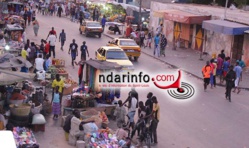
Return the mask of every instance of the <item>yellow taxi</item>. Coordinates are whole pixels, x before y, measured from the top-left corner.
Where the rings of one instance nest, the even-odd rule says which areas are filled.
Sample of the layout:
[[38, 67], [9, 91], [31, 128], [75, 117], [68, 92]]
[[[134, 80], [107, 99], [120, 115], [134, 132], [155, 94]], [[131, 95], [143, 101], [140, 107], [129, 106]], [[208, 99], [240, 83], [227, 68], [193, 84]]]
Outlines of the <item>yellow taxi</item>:
[[90, 35], [98, 35], [99, 38], [101, 38], [101, 35], [103, 31], [102, 27], [99, 22], [91, 21], [83, 21], [79, 28], [80, 34], [84, 33], [86, 37]]
[[134, 67], [132, 63], [129, 59], [126, 54], [121, 48], [117, 47], [105, 46], [101, 46], [95, 53], [95, 59], [100, 60], [105, 60], [109, 62], [114, 62], [120, 65], [120, 67], [121, 65], [123, 70], [134, 70]]
[[119, 48], [123, 49], [129, 58], [133, 57], [136, 62], [137, 60], [141, 54], [141, 49], [133, 39], [121, 38], [116, 38], [111, 41], [109, 41], [107, 45], [110, 46], [121, 47]]

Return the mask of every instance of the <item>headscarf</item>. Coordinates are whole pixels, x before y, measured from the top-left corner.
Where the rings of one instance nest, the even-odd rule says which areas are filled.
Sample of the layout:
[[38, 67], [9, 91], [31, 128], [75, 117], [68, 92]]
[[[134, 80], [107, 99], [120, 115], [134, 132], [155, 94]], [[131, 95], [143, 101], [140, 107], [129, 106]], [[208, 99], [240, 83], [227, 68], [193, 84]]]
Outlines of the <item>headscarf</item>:
[[167, 43], [167, 38], [166, 40], [165, 35], [162, 34], [161, 37], [161, 47], [166, 47]]

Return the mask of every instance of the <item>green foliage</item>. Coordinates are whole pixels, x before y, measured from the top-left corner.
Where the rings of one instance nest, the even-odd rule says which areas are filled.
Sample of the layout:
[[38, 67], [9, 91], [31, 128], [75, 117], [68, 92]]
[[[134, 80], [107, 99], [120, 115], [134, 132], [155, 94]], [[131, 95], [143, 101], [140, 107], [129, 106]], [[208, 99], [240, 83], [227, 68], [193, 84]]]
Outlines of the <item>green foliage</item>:
[[234, 0], [234, 2], [239, 6], [237, 7], [241, 7], [245, 5], [247, 5], [245, 4], [249, 1], [247, 0]]
[[213, 0], [192, 0], [192, 3], [201, 4], [209, 4], [213, 2]]

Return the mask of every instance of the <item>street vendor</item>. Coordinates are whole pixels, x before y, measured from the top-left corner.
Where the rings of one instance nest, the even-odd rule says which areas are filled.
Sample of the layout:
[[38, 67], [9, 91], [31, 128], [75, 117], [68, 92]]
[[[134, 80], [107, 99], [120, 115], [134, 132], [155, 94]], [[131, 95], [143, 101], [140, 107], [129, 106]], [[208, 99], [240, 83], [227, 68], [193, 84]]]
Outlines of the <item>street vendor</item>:
[[78, 120], [79, 125], [78, 128], [78, 134], [76, 136], [77, 139], [84, 134], [85, 133], [81, 132], [83, 134], [81, 136], [80, 132], [81, 131], [85, 130], [83, 129], [83, 125], [87, 123], [94, 122], [94, 120], [91, 120], [87, 122], [81, 122], [80, 117], [80, 112], [79, 110], [75, 110], [71, 113], [73, 114], [68, 115], [65, 120], [65, 123], [63, 127], [65, 133], [66, 139], [67, 141], [68, 139], [68, 138], [69, 133], [73, 133], [72, 132], [71, 130], [76, 130], [77, 132], [77, 129], [72, 129], [72, 121]]
[[62, 96], [64, 89], [64, 81], [61, 79], [59, 74], [56, 74], [56, 78], [53, 80], [52, 85], [53, 91], [52, 92], [52, 96], [54, 96], [55, 88], [56, 87], [58, 86], [59, 87], [60, 101], [61, 104], [62, 100]]

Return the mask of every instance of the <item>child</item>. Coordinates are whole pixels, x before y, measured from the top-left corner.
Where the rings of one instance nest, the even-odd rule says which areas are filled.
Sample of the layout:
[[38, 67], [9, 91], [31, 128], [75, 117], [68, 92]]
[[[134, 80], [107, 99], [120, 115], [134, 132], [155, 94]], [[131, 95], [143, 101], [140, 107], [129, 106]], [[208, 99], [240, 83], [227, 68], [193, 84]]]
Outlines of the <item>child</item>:
[[55, 92], [53, 97], [52, 100], [53, 104], [52, 109], [52, 111], [54, 115], [53, 119], [58, 119], [59, 114], [60, 116], [61, 110], [60, 99], [59, 88], [57, 85], [55, 88]]
[[126, 110], [124, 106], [121, 105], [123, 104], [121, 100], [118, 101], [118, 106], [116, 108], [114, 112], [114, 116], [116, 117], [117, 125], [120, 129], [121, 128], [125, 122], [125, 117], [127, 113], [126, 114]]

